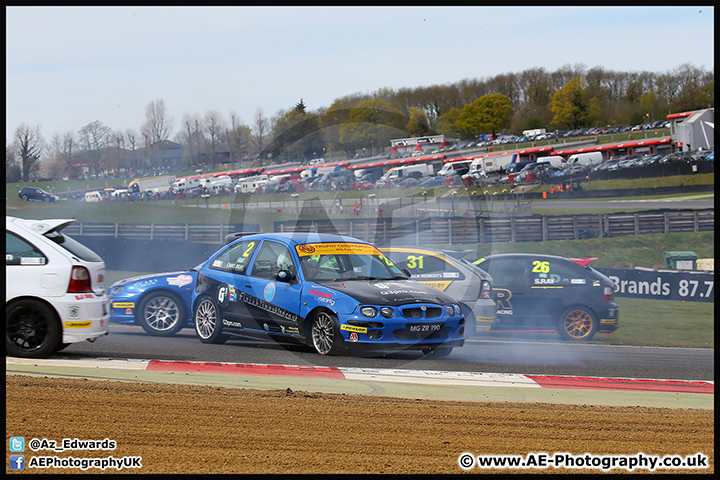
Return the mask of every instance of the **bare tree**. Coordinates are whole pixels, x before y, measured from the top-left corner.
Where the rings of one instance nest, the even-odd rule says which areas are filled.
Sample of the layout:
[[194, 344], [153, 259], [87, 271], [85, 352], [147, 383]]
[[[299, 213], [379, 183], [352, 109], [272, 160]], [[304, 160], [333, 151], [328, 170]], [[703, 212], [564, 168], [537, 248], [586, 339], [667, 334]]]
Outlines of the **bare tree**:
[[213, 171], [215, 169], [216, 161], [216, 151], [221, 142], [222, 135], [225, 129], [223, 120], [218, 112], [212, 111], [208, 111], [205, 116], [204, 121], [203, 136], [206, 148], [211, 156], [211, 166]]
[[[263, 146], [264, 148], [263, 141], [265, 135], [269, 128], [269, 121], [264, 115], [262, 109], [258, 109], [255, 116], [255, 136], [257, 143], [257, 152], [258, 156], [262, 156]], [[262, 158], [260, 158], [261, 164], [262, 166]]]
[[68, 132], [63, 135], [55, 134], [48, 146], [48, 153], [49, 157], [46, 168], [47, 175], [54, 179], [59, 180], [65, 177], [70, 177], [73, 169], [73, 164], [72, 153], [74, 142], [74, 137], [72, 132]]
[[142, 127], [143, 135], [147, 137], [150, 146], [155, 146], [160, 144], [169, 138], [172, 128], [172, 119], [168, 118], [166, 112], [165, 100], [159, 99], [149, 103], [146, 108], [146, 120]]
[[101, 122], [96, 120], [83, 127], [79, 130], [80, 145], [83, 150], [89, 164], [95, 174], [99, 174], [102, 169], [102, 155], [107, 147], [112, 136], [112, 130]]
[[25, 124], [21, 124], [15, 131], [14, 146], [14, 152], [21, 165], [22, 181], [30, 180], [31, 173], [35, 170], [45, 145], [44, 141], [41, 135], [39, 125], [34, 128], [29, 127]]
[[138, 171], [138, 162], [139, 162], [137, 150], [137, 135], [135, 131], [131, 129], [127, 129], [125, 133], [127, 140], [127, 144], [129, 147], [131, 158], [132, 163], [131, 167], [134, 171]]

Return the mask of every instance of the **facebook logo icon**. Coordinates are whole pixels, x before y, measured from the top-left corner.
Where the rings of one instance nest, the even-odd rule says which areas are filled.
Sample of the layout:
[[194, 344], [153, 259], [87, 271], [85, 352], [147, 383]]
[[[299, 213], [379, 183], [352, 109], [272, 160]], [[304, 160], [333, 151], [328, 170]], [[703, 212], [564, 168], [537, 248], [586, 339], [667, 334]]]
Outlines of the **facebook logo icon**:
[[25, 441], [24, 437], [11, 437], [10, 440], [10, 451], [15, 452], [23, 452], [25, 448]]
[[24, 455], [10, 455], [10, 469], [13, 470], [24, 470], [25, 466], [25, 460]]

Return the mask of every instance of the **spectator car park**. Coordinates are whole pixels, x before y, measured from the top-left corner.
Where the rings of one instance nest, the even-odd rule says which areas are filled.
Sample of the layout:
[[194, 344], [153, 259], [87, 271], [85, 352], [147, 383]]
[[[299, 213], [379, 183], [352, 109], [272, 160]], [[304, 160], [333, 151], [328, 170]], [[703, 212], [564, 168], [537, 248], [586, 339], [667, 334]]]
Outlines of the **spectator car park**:
[[115, 323], [140, 325], [149, 335], [162, 336], [169, 336], [188, 326], [192, 326], [191, 307], [191, 298], [197, 275], [196, 269], [138, 276], [121, 280], [113, 284], [108, 290], [108, 295], [110, 299], [110, 321]]
[[398, 267], [410, 271], [412, 279], [443, 291], [458, 301], [465, 317], [466, 325], [466, 337], [473, 336], [478, 329], [489, 330], [494, 320], [496, 307], [491, 295], [492, 287], [492, 278], [488, 273], [462, 257], [468, 254], [468, 250], [461, 251], [441, 250], [428, 248], [408, 247], [387, 247], [382, 249]]
[[54, 203], [59, 201], [59, 197], [39, 188], [35, 187], [24, 186], [18, 193], [19, 198], [25, 201], [38, 201], [48, 203]]
[[614, 302], [614, 284], [609, 278], [587, 264], [597, 259], [573, 259], [557, 256], [533, 254], [497, 254], [480, 258], [474, 263], [490, 274], [494, 282], [492, 294], [497, 306], [496, 319], [490, 330], [548, 332], [557, 331], [563, 339], [578, 341], [589, 341], [597, 332], [610, 333], [618, 329], [619, 315], [618, 305]]
[[108, 298], [104, 289], [105, 263], [97, 254], [61, 231], [76, 220], [70, 219], [30, 220], [6, 216], [6, 280], [6, 311], [5, 323], [6, 337], [6, 353], [11, 356], [33, 358], [46, 357], [70, 344], [87, 340], [92, 341], [108, 333]]
[[384, 254], [371, 244], [349, 237], [312, 233], [296, 234], [255, 234], [243, 236], [222, 248], [200, 266], [192, 298], [194, 326], [197, 335], [203, 343], [223, 343], [231, 336], [267, 336], [282, 341], [298, 342], [312, 347], [321, 355], [340, 353], [354, 347], [372, 351], [412, 349], [443, 356], [464, 343], [465, 320], [459, 304], [450, 296], [436, 289], [412, 280]]

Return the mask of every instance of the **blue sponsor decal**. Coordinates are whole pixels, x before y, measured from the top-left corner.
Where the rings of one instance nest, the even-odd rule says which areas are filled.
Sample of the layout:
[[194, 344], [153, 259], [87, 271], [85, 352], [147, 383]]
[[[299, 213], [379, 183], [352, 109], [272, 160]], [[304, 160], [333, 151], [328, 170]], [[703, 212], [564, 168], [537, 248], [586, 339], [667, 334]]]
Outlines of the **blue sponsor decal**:
[[265, 301], [271, 302], [273, 300], [276, 290], [275, 284], [271, 283], [270, 283], [266, 285], [266, 286], [263, 293]]

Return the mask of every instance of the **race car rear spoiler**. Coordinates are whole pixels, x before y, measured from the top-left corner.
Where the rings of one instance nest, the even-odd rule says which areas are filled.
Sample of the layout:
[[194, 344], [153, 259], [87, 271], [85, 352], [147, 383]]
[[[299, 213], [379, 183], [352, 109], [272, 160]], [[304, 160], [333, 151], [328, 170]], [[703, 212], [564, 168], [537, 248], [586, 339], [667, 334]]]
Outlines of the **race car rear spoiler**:
[[597, 260], [599, 259], [597, 258], [593, 258], [587, 257], [585, 258], [570, 258], [573, 262], [583, 267], [584, 267]]

